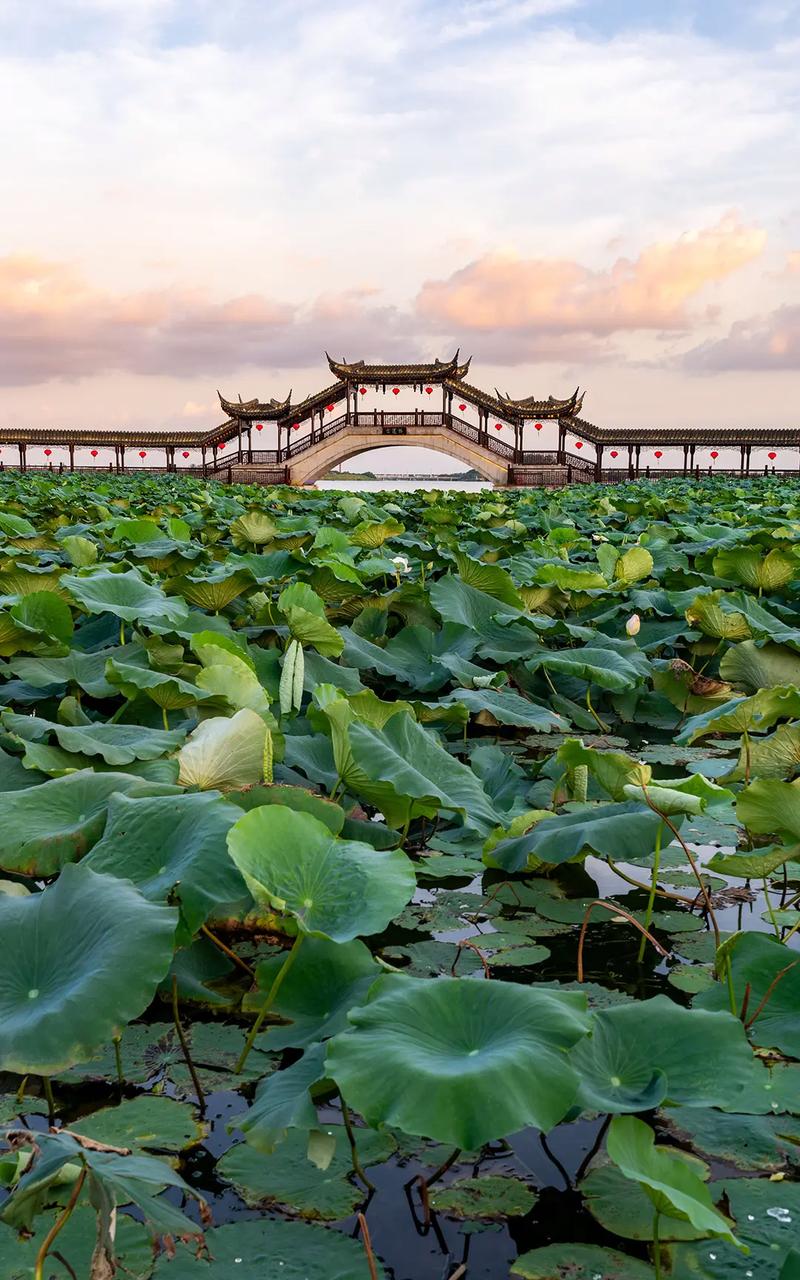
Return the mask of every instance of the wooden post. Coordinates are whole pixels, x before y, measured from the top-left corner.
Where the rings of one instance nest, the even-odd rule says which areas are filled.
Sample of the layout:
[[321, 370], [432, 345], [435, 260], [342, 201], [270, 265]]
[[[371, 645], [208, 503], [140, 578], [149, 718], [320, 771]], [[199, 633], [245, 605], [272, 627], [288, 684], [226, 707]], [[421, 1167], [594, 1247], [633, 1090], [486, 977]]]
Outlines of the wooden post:
[[19, 449], [20, 470], [24, 473], [27, 469], [27, 457], [26, 459], [27, 448], [26, 444], [20, 442]]
[[68, 447], [69, 453], [69, 468], [72, 473], [74, 470], [74, 445], [70, 443]]
[[602, 480], [603, 445], [599, 444], [596, 447], [595, 478], [598, 482]]

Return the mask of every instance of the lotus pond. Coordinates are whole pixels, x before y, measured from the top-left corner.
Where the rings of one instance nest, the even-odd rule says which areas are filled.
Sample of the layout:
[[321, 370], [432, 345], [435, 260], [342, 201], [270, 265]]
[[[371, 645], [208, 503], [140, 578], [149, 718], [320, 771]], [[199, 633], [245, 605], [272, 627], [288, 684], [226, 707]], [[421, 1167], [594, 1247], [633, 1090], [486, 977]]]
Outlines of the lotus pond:
[[369, 494], [222, 487], [178, 477], [4, 476], [0, 480], [0, 1269], [3, 1280], [502, 1280], [798, 1280], [800, 1271], [800, 670], [800, 484], [772, 480], [582, 486], [561, 492]]

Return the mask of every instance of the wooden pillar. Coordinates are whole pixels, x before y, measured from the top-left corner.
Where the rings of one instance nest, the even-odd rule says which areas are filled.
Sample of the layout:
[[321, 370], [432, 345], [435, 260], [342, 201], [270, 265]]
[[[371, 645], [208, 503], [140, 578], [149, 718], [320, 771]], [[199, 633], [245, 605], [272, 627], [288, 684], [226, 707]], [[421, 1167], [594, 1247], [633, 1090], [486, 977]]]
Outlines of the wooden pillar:
[[27, 469], [27, 445], [24, 443], [20, 443], [19, 448], [20, 471], [25, 472]]
[[683, 448], [683, 472], [684, 476], [686, 475], [688, 466], [688, 445], [684, 443]]
[[558, 450], [557, 455], [557, 462], [562, 465], [564, 461], [566, 428], [559, 418]]
[[71, 472], [74, 471], [74, 444], [69, 444], [68, 448], [69, 452], [69, 468]]
[[120, 444], [120, 452], [121, 470], [124, 474], [125, 470], [125, 446]]
[[636, 454], [635, 469], [636, 476], [638, 477], [640, 470], [640, 458], [641, 446], [637, 444], [635, 451]]
[[602, 469], [603, 453], [604, 449], [603, 445], [599, 444], [596, 447], [595, 478], [598, 482], [602, 479]]
[[202, 466], [204, 477], [206, 470], [206, 446], [204, 442], [201, 447], [202, 461]]
[[751, 468], [751, 460], [752, 446], [748, 444], [745, 449], [746, 455], [746, 474], [749, 475]]

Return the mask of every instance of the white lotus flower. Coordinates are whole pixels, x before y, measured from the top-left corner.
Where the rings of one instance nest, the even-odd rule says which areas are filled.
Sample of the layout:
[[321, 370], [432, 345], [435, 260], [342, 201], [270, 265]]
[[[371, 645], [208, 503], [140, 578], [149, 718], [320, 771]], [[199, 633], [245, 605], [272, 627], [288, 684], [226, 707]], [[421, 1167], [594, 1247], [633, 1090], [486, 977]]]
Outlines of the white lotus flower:
[[410, 563], [406, 558], [400, 555], [398, 555], [392, 558], [392, 563], [395, 567], [395, 573], [406, 573], [410, 572]]
[[634, 613], [627, 621], [625, 625], [625, 629], [628, 635], [632, 637], [639, 633], [641, 625], [641, 621], [638, 614]]

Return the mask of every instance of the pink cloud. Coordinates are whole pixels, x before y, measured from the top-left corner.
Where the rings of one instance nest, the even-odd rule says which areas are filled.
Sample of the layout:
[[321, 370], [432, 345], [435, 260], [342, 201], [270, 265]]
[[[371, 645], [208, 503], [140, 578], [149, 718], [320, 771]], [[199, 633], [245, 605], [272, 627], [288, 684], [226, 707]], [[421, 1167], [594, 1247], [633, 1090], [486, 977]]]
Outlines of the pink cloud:
[[702, 344], [686, 354], [685, 364], [688, 369], [701, 372], [775, 370], [800, 370], [800, 306], [783, 306], [765, 317], [759, 317], [733, 324], [727, 338]]
[[731, 215], [713, 227], [646, 247], [637, 259], [618, 258], [608, 270], [593, 270], [571, 260], [525, 259], [511, 255], [487, 255], [452, 274], [448, 279], [426, 282], [417, 298], [417, 312], [423, 321], [452, 330], [515, 333], [535, 338], [542, 335], [585, 334], [602, 340], [620, 332], [641, 330], [674, 331], [689, 330], [698, 318], [689, 305], [705, 286], [724, 279], [762, 254], [766, 237], [761, 229], [744, 226]]

